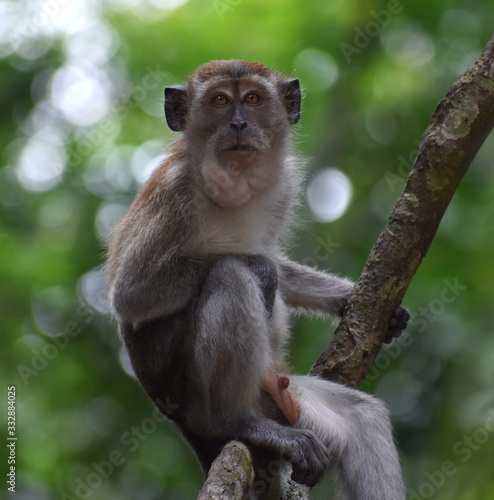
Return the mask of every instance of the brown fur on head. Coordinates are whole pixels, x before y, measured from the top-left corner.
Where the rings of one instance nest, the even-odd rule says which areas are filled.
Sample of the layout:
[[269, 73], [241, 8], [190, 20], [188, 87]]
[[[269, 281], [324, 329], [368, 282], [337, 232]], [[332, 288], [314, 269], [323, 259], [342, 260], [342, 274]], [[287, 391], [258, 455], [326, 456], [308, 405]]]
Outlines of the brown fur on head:
[[260, 76], [268, 79], [276, 78], [283, 79], [282, 75], [278, 74], [268, 67], [260, 63], [240, 60], [215, 60], [207, 63], [200, 67], [196, 72], [189, 80], [189, 82], [195, 81], [202, 82], [218, 79], [235, 79], [233, 80], [255, 78]]

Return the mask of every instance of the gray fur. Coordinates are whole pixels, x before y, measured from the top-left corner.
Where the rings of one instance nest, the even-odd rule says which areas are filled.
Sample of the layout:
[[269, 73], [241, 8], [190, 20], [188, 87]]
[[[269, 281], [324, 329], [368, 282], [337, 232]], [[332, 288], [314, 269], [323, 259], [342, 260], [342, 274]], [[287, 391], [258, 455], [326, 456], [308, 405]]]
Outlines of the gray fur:
[[[386, 410], [380, 401], [355, 390], [312, 377], [291, 376], [289, 389], [300, 406], [301, 416], [297, 426], [287, 426], [273, 402], [260, 388], [266, 374], [283, 370], [286, 344], [289, 336], [288, 307], [339, 316], [353, 285], [350, 281], [292, 262], [281, 253], [278, 242], [289, 224], [298, 186], [297, 161], [290, 152], [290, 125], [298, 120], [300, 93], [297, 80], [289, 80], [263, 66], [239, 61], [219, 61], [203, 66], [190, 80], [187, 87], [167, 92], [165, 107], [168, 122], [184, 134], [171, 147], [170, 154], [151, 177], [115, 231], [106, 268], [111, 304], [140, 384], [160, 409], [178, 425], [206, 471], [223, 444], [234, 437], [252, 443], [292, 462], [294, 479], [309, 485], [316, 484], [329, 468], [336, 472], [340, 500], [400, 500], [404, 498], [400, 468]], [[213, 108], [209, 96], [218, 91], [227, 97], [230, 108]], [[261, 95], [261, 106], [249, 107], [241, 99], [251, 89]], [[232, 117], [245, 121], [245, 130], [231, 124]], [[244, 150], [231, 152], [238, 143]]]
[[300, 399], [301, 413], [298, 427], [312, 430], [326, 447], [332, 459], [331, 468], [336, 480], [337, 498], [343, 500], [400, 500], [405, 498], [400, 465], [396, 448], [394, 444], [388, 412], [380, 401], [362, 392], [311, 376], [290, 376], [291, 384], [289, 390], [294, 392]]

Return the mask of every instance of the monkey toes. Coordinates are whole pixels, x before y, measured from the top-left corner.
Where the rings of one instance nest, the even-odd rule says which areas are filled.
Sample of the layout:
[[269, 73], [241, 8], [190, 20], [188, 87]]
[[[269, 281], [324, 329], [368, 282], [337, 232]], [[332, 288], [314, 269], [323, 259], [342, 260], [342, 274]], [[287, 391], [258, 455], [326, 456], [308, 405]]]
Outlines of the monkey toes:
[[323, 479], [329, 459], [326, 448], [321, 443], [319, 439], [310, 431], [300, 431], [298, 442], [294, 451], [288, 453], [288, 460], [292, 463], [293, 471], [291, 477], [294, 481], [311, 487], [316, 485]]

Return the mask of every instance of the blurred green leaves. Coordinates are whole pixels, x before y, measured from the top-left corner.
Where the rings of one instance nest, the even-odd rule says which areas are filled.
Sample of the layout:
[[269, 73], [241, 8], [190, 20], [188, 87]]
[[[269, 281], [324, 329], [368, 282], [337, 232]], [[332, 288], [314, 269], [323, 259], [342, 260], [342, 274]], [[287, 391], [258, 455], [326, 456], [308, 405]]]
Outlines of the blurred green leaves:
[[[239, 58], [259, 61], [300, 79], [305, 89], [304, 110], [297, 138], [297, 150], [307, 158], [307, 185], [314, 173], [332, 169], [349, 179], [352, 195], [346, 212], [331, 223], [320, 223], [304, 202], [289, 247], [293, 257], [356, 278], [402, 187], [419, 141], [435, 105], [455, 78], [475, 60], [489, 36], [494, 8], [489, 0], [452, 4], [445, 0], [359, 3], [353, 0], [324, 1], [194, 0], [59, 1], [0, 1], [0, 6], [0, 89], [3, 104], [0, 119], [0, 315], [2, 338], [0, 373], [6, 386], [17, 386], [17, 490], [23, 499], [193, 499], [203, 481], [198, 465], [170, 424], [156, 420], [153, 406], [127, 372], [128, 366], [109, 315], [100, 272], [110, 231], [174, 136], [162, 119], [162, 87], [181, 82], [199, 65], [210, 59]], [[414, 317], [404, 343], [385, 347], [365, 387], [383, 397], [392, 409], [411, 498], [458, 499], [491, 499], [494, 494], [494, 436], [485, 423], [494, 407], [493, 332], [494, 230], [493, 176], [494, 140], [490, 138], [484, 145], [447, 212], [430, 251], [404, 300]], [[291, 360], [297, 370], [306, 372], [331, 334], [327, 321], [296, 320]], [[464, 286], [457, 295], [444, 295], [446, 281]], [[328, 498], [326, 483], [314, 491], [314, 498]], [[341, 47], [357, 48], [349, 55]]]

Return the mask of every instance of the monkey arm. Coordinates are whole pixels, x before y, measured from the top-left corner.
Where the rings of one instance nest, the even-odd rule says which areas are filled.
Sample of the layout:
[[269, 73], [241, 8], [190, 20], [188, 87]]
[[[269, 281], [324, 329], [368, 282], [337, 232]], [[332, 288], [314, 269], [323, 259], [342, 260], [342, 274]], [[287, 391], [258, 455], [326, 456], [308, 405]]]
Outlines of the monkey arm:
[[172, 152], [154, 172], [137, 197], [129, 211], [116, 227], [105, 268], [106, 278], [112, 309], [118, 319], [128, 321], [135, 327], [146, 321], [175, 314], [187, 307], [205, 278], [212, 263], [217, 257], [201, 255], [191, 250], [191, 242], [197, 232], [198, 214], [202, 213], [204, 199], [194, 193], [195, 184], [181, 162], [181, 155], [172, 148]]
[[[289, 306], [303, 308], [330, 315], [337, 318], [341, 317], [351, 291], [354, 285], [350, 280], [327, 273], [287, 260], [281, 260], [279, 268], [279, 288], [284, 300]], [[401, 307], [395, 307], [390, 320], [388, 332], [384, 342], [389, 343], [395, 338], [400, 336], [402, 331], [406, 328], [410, 315], [408, 311]]]
[[334, 317], [340, 317], [354, 284], [350, 280], [317, 270], [307, 266], [286, 259], [282, 259], [279, 264], [279, 289], [285, 302], [290, 306], [308, 309], [321, 313], [328, 314]]
[[[154, 261], [147, 262], [137, 269], [133, 262], [124, 262], [119, 269], [114, 280], [110, 285], [109, 293], [112, 309], [118, 319], [129, 321], [135, 327], [146, 321], [162, 317], [170, 316], [185, 309], [191, 301], [204, 278], [210, 264], [203, 262], [202, 267], [197, 263], [197, 259], [182, 257], [177, 257], [168, 262], [156, 263], [156, 267], [152, 265]], [[141, 270], [146, 266], [144, 272]]]

